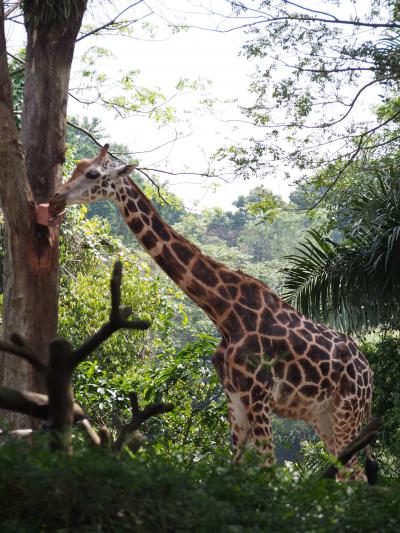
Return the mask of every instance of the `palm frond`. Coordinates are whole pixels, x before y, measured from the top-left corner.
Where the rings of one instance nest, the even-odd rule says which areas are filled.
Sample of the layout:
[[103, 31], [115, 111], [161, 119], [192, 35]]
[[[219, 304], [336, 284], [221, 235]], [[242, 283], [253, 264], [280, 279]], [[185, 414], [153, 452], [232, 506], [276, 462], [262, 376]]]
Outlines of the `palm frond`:
[[400, 319], [400, 181], [397, 176], [390, 172], [384, 179], [380, 177], [352, 202], [352, 222], [340, 243], [333, 242], [330, 238], [315, 230], [309, 230], [307, 237], [297, 247], [294, 254], [287, 257], [289, 264], [284, 270], [284, 297], [305, 314], [320, 322], [347, 330], [357, 330], [364, 327], [373, 327], [381, 325], [392, 325]]

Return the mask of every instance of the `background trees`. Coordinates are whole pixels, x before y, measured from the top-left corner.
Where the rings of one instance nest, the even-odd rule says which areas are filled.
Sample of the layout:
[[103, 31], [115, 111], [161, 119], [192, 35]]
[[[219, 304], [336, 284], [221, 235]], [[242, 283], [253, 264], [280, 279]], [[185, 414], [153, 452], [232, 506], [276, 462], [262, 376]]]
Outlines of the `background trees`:
[[[321, 165], [338, 163], [336, 170], [325, 183], [329, 187], [333, 186], [350, 163], [397, 146], [399, 110], [397, 106], [399, 38], [399, 14], [397, 1], [384, 0], [361, 3], [329, 2], [323, 7], [288, 1], [276, 2], [230, 2], [249, 29], [249, 36], [242, 53], [257, 64], [250, 90], [254, 93], [254, 103], [243, 108], [249, 122], [255, 126], [254, 133], [246, 146], [228, 148], [226, 154], [237, 166], [238, 172], [246, 171], [260, 173], [280, 171], [284, 168], [297, 168], [296, 176], [318, 176]], [[386, 111], [374, 116], [369, 107], [371, 102], [384, 104]], [[256, 21], [245, 21], [246, 17], [255, 16]], [[384, 133], [386, 137], [384, 141], [379, 137]]]
[[[384, 415], [384, 426], [375, 449], [381, 465], [383, 490], [315, 482], [319, 465], [327, 458], [308, 427], [276, 418], [273, 424], [280, 468], [260, 471], [257, 458], [250, 454], [240, 469], [231, 468], [228, 432], [223, 395], [209, 360], [217, 342], [213, 326], [201, 311], [185, 298], [142, 252], [114, 207], [105, 202], [87, 208], [69, 208], [60, 231], [59, 333], [79, 343], [96, 329], [107, 313], [110, 264], [118, 257], [124, 265], [123, 297], [138, 317], [152, 321], [151, 329], [129, 335], [122, 332], [107, 341], [77, 369], [73, 389], [96, 425], [106, 423], [114, 434], [131, 418], [129, 394], [135, 388], [143, 404], [166, 400], [177, 406], [164, 420], [147, 420], [145, 427], [147, 442], [135, 458], [126, 449], [116, 458], [106, 450], [86, 451], [79, 430], [75, 436], [76, 456], [67, 462], [42, 452], [39, 434], [32, 450], [8, 440], [6, 428], [0, 436], [0, 501], [0, 522], [5, 530], [45, 528], [155, 530], [305, 530], [396, 530], [398, 521], [399, 427], [398, 249], [399, 245], [398, 112], [398, 14], [397, 1], [374, 1], [370, 12], [347, 18], [330, 2], [331, 14], [289, 2], [224, 2], [235, 11], [225, 22], [233, 26], [246, 25], [251, 31], [243, 52], [260, 63], [252, 84], [254, 104], [241, 105], [254, 128], [252, 138], [220, 151], [235, 163], [242, 176], [267, 175], [267, 165], [281, 164], [280, 173], [291, 171], [299, 186], [284, 200], [257, 181], [248, 194], [239, 194], [231, 209], [186, 210], [181, 199], [171, 194], [166, 183], [145, 168], [135, 178], [157, 204], [166, 220], [212, 257], [264, 280], [278, 292], [285, 291], [302, 311], [343, 330], [353, 329], [375, 372], [375, 413]], [[25, 335], [54, 335], [56, 291], [44, 273], [57, 267], [57, 232], [35, 225], [34, 203], [48, 199], [60, 174], [59, 147], [66, 128], [63, 98], [70, 44], [49, 102], [44, 96], [50, 73], [58, 68], [58, 54], [43, 47], [47, 39], [70, 38], [72, 30], [61, 37], [57, 19], [70, 29], [78, 27], [77, 10], [86, 10], [83, 2], [52, 2], [22, 3], [30, 35], [26, 59], [22, 53], [7, 63], [0, 41], [0, 82], [0, 140], [0, 192], [10, 233], [7, 282], [15, 276], [28, 272], [22, 282], [33, 286], [17, 294], [5, 291], [6, 311], [12, 303], [26, 326]], [[97, 68], [98, 61], [110, 53], [98, 45], [83, 55], [84, 66], [71, 92], [75, 98], [114, 108], [121, 116], [149, 114], [161, 123], [172, 119], [171, 102], [158, 91], [141, 87], [135, 71], [119, 75], [120, 96], [106, 94], [107, 73]], [[65, 170], [68, 175], [75, 159], [92, 156], [107, 138], [105, 124], [92, 117], [68, 116]], [[99, 27], [83, 25], [76, 37], [79, 41], [95, 33], [131, 32], [135, 17], [124, 8]], [[131, 157], [130, 146], [111, 144], [111, 150], [118, 158]], [[381, 104], [370, 109], [360, 100], [377, 86], [373, 101]], [[40, 62], [44, 77], [32, 75], [33, 56]], [[21, 128], [28, 156], [24, 162], [17, 130]], [[55, 142], [50, 155], [35, 136], [39, 131], [45, 143]], [[15, 117], [12, 113], [7, 69], [10, 73]], [[34, 33], [40, 31], [39, 50], [34, 50]], [[101, 3], [108, 13], [120, 4]], [[28, 104], [42, 108], [34, 118]], [[150, 2], [130, 2], [128, 9]], [[40, 157], [52, 167], [42, 170]], [[46, 509], [42, 504], [44, 496], [52, 503]], [[32, 69], [22, 77], [20, 68]], [[43, 298], [39, 286], [50, 294]]]

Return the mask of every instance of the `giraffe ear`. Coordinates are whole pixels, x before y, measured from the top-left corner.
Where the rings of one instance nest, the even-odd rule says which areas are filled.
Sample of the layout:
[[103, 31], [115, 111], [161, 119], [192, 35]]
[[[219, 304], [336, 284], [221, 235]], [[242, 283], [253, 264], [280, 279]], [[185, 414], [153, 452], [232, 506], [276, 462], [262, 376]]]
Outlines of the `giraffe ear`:
[[124, 165], [118, 168], [117, 173], [120, 176], [129, 176], [134, 169], [135, 169], [137, 165], [135, 164], [132, 164], [128, 165]]
[[107, 157], [107, 153], [109, 148], [109, 144], [104, 144], [106, 145], [102, 146], [98, 155], [96, 158], [96, 159], [101, 160], [105, 159]]

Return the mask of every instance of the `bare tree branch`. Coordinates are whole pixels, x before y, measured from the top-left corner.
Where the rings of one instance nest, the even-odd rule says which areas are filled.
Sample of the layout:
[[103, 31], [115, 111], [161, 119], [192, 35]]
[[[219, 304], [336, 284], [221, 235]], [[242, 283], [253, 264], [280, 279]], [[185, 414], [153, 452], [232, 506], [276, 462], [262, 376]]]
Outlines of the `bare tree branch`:
[[149, 168], [136, 167], [136, 171], [137, 170], [143, 173], [143, 171], [149, 171], [154, 172], [176, 176], [197, 176], [213, 178], [217, 178], [227, 183], [231, 183], [227, 179], [223, 178], [221, 174], [213, 174], [208, 171], [202, 172], [180, 171], [177, 172], [164, 170], [159, 169]]
[[[100, 32], [100, 31], [116, 24], [122, 24], [126, 25], [126, 22], [117, 23], [118, 19], [125, 13], [132, 8], [144, 2], [144, 0], [139, 0], [132, 4], [131, 4], [120, 12], [111, 20], [99, 27], [89, 32], [78, 37], [75, 42], [78, 42], [90, 36]], [[129, 25], [134, 23], [137, 21], [136, 19], [129, 22]], [[146, 5], [148, 8], [147, 4]]]
[[132, 417], [131, 421], [121, 427], [118, 437], [114, 444], [114, 448], [118, 450], [122, 449], [129, 436], [139, 429], [140, 426], [149, 418], [160, 414], [169, 412], [174, 409], [174, 405], [170, 403], [156, 402], [150, 404], [141, 410], [139, 406], [137, 394], [133, 391], [129, 396], [131, 407]]
[[78, 348], [72, 353], [71, 360], [74, 368], [99, 346], [103, 342], [116, 331], [123, 328], [138, 330], [144, 330], [149, 328], [151, 324], [147, 321], [139, 320], [128, 321], [127, 319], [131, 313], [131, 308], [120, 308], [120, 293], [122, 274], [122, 266], [121, 262], [117, 261], [114, 266], [111, 282], [111, 297], [112, 301], [109, 321], [103, 325], [100, 329]]
[[17, 334], [13, 334], [10, 338], [12, 342], [8, 343], [4, 341], [0, 341], [0, 349], [3, 353], [7, 353], [15, 355], [25, 360], [38, 371], [41, 375], [45, 375], [47, 369], [46, 365], [42, 363], [38, 355], [34, 353], [32, 349], [28, 347], [23, 339]]
[[17, 9], [18, 9], [20, 2], [14, 2], [16, 3], [12, 4], [11, 5], [6, 11], [5, 9], [4, 15], [4, 19], [8, 19], [13, 12]]
[[101, 439], [97, 432], [94, 429], [90, 422], [90, 421], [86, 418], [81, 421], [81, 424], [92, 443], [96, 446], [100, 446], [101, 444]]
[[367, 83], [360, 88], [357, 92], [348, 106], [348, 110], [342, 116], [335, 120], [330, 122], [323, 123], [320, 125], [309, 126], [305, 125], [301, 126], [309, 129], [312, 128], [314, 129], [319, 128], [325, 128], [333, 126], [345, 120], [349, 115], [353, 109], [361, 94], [368, 88], [377, 83], [379, 83], [384, 80], [380, 77], [379, 79], [375, 79]]
[[178, 134], [176, 130], [175, 132], [175, 137], [153, 148], [146, 150], [138, 150], [134, 152], [114, 152], [114, 157], [117, 155], [133, 155], [135, 156], [141, 154], [151, 153], [160, 149], [168, 145], [180, 140], [191, 137], [191, 133], [184, 135], [178, 136]]
[[136, 170], [145, 176], [153, 185], [155, 187], [160, 198], [166, 205], [170, 205], [170, 204], [163, 196], [161, 192], [161, 188], [160, 185], [155, 182], [146, 171], [145, 169], [138, 167], [136, 167]]
[[[291, 13], [286, 16], [274, 16], [264, 11], [258, 10], [253, 10], [265, 17], [265, 19], [261, 22], [268, 23], [278, 21], [292, 21], [321, 22], [329, 24], [346, 25], [351, 25], [357, 27], [382, 28], [395, 29], [400, 28], [400, 24], [393, 22], [386, 22], [388, 23], [362, 21], [357, 18], [353, 19], [340, 19], [330, 13], [309, 8], [300, 4], [295, 3], [289, 0], [284, 0], [284, 4], [292, 5], [304, 11], [314, 13], [324, 16], [316, 17], [305, 15], [291, 14]], [[231, 1], [230, 4], [234, 7], [241, 9], [252, 10], [242, 3]]]
[[17, 62], [22, 65], [25, 65], [25, 61], [24, 61], [11, 53], [8, 51], [7, 50], [7, 55], [13, 59]]
[[[13, 411], [45, 421], [47, 421], [49, 417], [48, 402], [48, 396], [43, 394], [36, 393], [25, 391], [20, 391], [4, 387], [0, 387], [0, 408]], [[77, 422], [87, 417], [86, 413], [78, 403], [74, 402], [73, 409], [74, 421]]]
[[377, 130], [391, 122], [400, 115], [400, 111], [398, 111], [383, 122], [368, 130], [359, 135], [359, 140], [356, 148], [352, 153], [350, 157], [336, 175], [334, 179], [314, 205], [308, 209], [312, 210], [319, 206], [339, 180], [343, 174], [355, 159], [359, 153], [363, 150], [366, 137], [368, 140], [374, 132], [375, 133]]
[[[102, 143], [96, 139], [96, 138], [92, 133], [78, 125], [72, 122], [67, 120], [67, 125], [79, 131], [85, 135], [92, 140], [92, 142], [98, 146], [98, 147], [102, 148], [102, 147], [104, 143]], [[124, 161], [111, 151], [108, 151], [108, 154], [113, 158], [122, 163], [126, 163]]]

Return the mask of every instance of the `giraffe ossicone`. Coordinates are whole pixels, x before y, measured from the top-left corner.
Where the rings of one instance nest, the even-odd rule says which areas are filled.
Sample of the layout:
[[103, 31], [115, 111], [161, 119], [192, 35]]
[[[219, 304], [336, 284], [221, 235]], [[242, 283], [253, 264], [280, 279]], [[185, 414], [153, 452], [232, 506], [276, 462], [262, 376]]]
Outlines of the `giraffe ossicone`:
[[[227, 398], [233, 445], [238, 459], [244, 448], [250, 441], [264, 457], [266, 464], [272, 464], [274, 452], [271, 425], [271, 412], [286, 418], [301, 419], [313, 426], [331, 454], [337, 456], [358, 434], [363, 423], [370, 418], [372, 387], [372, 374], [367, 360], [350, 337], [309, 320], [284, 301], [262, 282], [240, 271], [235, 271], [205, 255], [194, 245], [180, 235], [163, 220], [152, 203], [129, 177], [135, 165], [112, 166], [107, 161], [107, 144], [94, 159], [80, 160], [71, 177], [51, 200], [52, 209], [56, 211], [65, 205], [77, 203], [88, 203], [108, 198], [117, 204], [127, 224], [145, 249], [156, 262], [195, 303], [206, 312], [221, 334], [221, 342], [212, 359]], [[358, 459], [353, 458], [351, 467]]]

